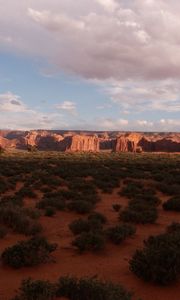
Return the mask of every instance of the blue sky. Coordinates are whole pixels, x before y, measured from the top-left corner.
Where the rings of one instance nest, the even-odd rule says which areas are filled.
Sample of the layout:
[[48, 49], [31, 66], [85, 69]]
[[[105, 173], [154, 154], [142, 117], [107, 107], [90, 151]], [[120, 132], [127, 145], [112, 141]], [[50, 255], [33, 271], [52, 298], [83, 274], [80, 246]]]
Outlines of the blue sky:
[[112, 0], [78, 0], [76, 4], [71, 0], [43, 0], [15, 1], [7, 0], [5, 4], [0, 0], [2, 9], [0, 13], [1, 22], [0, 39], [0, 127], [11, 129], [57, 129], [114, 130], [163, 131], [180, 131], [180, 67], [179, 40], [177, 29], [180, 25], [179, 11], [180, 4], [174, 0], [168, 6], [167, 1], [159, 0], [130, 1]]

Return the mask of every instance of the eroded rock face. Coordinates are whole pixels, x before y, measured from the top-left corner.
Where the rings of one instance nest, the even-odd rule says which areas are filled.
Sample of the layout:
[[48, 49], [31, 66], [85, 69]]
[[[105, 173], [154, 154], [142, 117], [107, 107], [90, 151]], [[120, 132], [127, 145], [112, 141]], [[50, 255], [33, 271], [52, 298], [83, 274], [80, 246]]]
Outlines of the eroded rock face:
[[120, 152], [180, 152], [180, 133], [170, 133], [172, 134], [164, 133], [123, 133], [111, 132], [103, 134], [102, 131], [98, 136], [92, 132], [89, 133], [63, 132], [39, 130], [27, 131], [13, 131], [5, 130], [7, 131], [0, 130], [0, 146], [5, 149], [10, 148], [23, 149], [27, 150], [28, 146], [35, 147], [39, 150], [64, 151], [70, 151], [74, 152], [79, 151], [86, 151], [97, 152], [101, 150]]
[[[114, 151], [118, 152], [139, 152], [139, 141], [141, 140], [142, 136], [143, 135], [137, 134], [125, 134], [120, 136], [116, 139], [116, 141]], [[138, 148], [138, 151], [137, 150]]]
[[63, 144], [63, 140], [60, 144], [64, 145], [65, 149], [64, 151], [70, 151], [74, 152], [78, 151], [89, 152], [98, 152], [99, 150], [99, 140], [97, 136], [93, 136], [77, 135], [73, 135], [75, 136], [66, 137]]
[[64, 138], [60, 135], [52, 133], [50, 133], [46, 131], [30, 131], [32, 132], [28, 132], [26, 136], [21, 140], [20, 144], [22, 148], [25, 148], [29, 146], [34, 146], [38, 148], [36, 149], [43, 150], [58, 150], [59, 144], [60, 141]]
[[0, 144], [1, 148], [5, 149], [8, 148], [16, 148], [17, 141], [15, 140], [8, 140], [8, 139], [1, 136], [0, 137]]
[[172, 134], [170, 135], [166, 134], [162, 135], [158, 134], [155, 135], [151, 134], [145, 135], [147, 134], [136, 134], [132, 133], [134, 134], [126, 134], [122, 135], [116, 139], [116, 143], [115, 146], [114, 151], [119, 152], [172, 152], [180, 152], [180, 135], [178, 134]]

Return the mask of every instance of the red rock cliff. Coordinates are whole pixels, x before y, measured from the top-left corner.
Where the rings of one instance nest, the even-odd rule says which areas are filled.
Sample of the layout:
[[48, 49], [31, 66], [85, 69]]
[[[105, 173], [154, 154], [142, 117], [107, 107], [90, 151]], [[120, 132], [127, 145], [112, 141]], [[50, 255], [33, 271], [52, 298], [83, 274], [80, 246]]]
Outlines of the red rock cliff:
[[[99, 150], [99, 140], [97, 136], [76, 135], [75, 135], [70, 137], [65, 138], [66, 146], [65, 152], [66, 151], [70, 151], [74, 152], [78, 151], [93, 152], [98, 152]], [[63, 144], [63, 141], [62, 142]]]

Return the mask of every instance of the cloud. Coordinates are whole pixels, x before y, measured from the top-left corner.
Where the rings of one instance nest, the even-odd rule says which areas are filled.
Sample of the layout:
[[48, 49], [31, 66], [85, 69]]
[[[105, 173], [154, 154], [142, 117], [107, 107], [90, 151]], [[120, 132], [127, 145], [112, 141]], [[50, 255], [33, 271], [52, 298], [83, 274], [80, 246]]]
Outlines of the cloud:
[[169, 80], [157, 81], [147, 81], [149, 82], [141, 81], [134, 81], [130, 80], [125, 82], [112, 81], [108, 82], [102, 86], [107, 94], [108, 93], [111, 98], [112, 102], [118, 104], [122, 111], [133, 112], [153, 111], [172, 112], [180, 112], [180, 97], [179, 99], [180, 91], [180, 86], [179, 81]]
[[72, 0], [67, 1], [31, 0], [27, 2], [16, 0], [7, 0], [5, 4], [0, 0], [0, 4], [4, 7], [0, 11], [2, 35], [1, 33], [1, 47], [5, 47], [31, 55], [40, 55], [63, 70], [75, 73], [86, 78], [93, 78], [102, 79], [113, 78], [117, 80], [138, 79], [142, 78], [148, 80], [174, 78], [179, 79], [180, 75], [180, 62], [179, 47], [180, 37], [177, 29], [180, 25], [180, 3], [176, 0], [169, 2], [162, 0], [151, 1], [143, 0], [126, 1], [118, 0], [79, 0], [77, 4]]
[[128, 120], [124, 119], [119, 119], [115, 120], [110, 118], [103, 118], [105, 119], [101, 119], [96, 122], [96, 125], [99, 129], [99, 125], [101, 129], [106, 130], [125, 130], [127, 127], [129, 123]]
[[63, 103], [57, 104], [55, 106], [57, 109], [65, 111], [68, 113], [72, 114], [73, 115], [77, 115], [76, 104], [74, 102], [70, 101], [64, 101]]
[[96, 0], [98, 4], [99, 2], [100, 6], [101, 4], [102, 6], [106, 11], [110, 12], [114, 12], [114, 11], [118, 6], [117, 2], [113, 0]]
[[[122, 112], [133, 114], [138, 112], [153, 111], [173, 114], [180, 111], [180, 54], [179, 50], [180, 36], [178, 29], [180, 25], [180, 2], [176, 0], [169, 1], [163, 0], [82, 0], [75, 1], [71, 0], [32, 0], [26, 1], [12, 0], [0, 1], [1, 7], [0, 16], [1, 20], [0, 51], [6, 50], [34, 57], [39, 57], [47, 62], [57, 71], [64, 71], [70, 74], [74, 74], [88, 80], [96, 82], [110, 98], [112, 103], [119, 106]], [[59, 109], [75, 115], [76, 109], [73, 104], [60, 104]], [[23, 107], [11, 103], [1, 104], [1, 109], [22, 109]], [[170, 127], [174, 126], [170, 121], [166, 121], [166, 125]], [[158, 127], [163, 125], [159, 122]], [[178, 129], [179, 124], [175, 122]], [[137, 126], [141, 126], [137, 121]], [[172, 120], [171, 116], [168, 120]]]
[[[88, 119], [85, 120], [77, 115], [76, 106], [74, 102], [69, 101], [65, 101], [56, 105], [53, 112], [43, 112], [38, 110], [34, 108], [32, 109], [24, 103], [21, 97], [11, 92], [6, 92], [8, 93], [0, 94], [0, 111], [2, 112], [0, 120], [0, 128], [17, 130], [18, 129], [24, 130], [35, 129], [67, 129], [72, 128], [82, 130], [107, 130], [114, 131], [112, 130], [123, 131], [127, 130], [130, 131], [168, 131], [180, 131], [180, 119], [162, 118], [159, 120], [154, 121], [143, 119], [135, 120], [125, 119], [120, 117], [116, 118], [94, 117], [90, 115]], [[69, 118], [67, 114], [63, 114], [63, 112], [68, 112]], [[72, 118], [72, 115], [76, 116], [76, 118]]]
[[6, 92], [8, 93], [0, 94], [0, 111], [20, 112], [23, 112], [27, 110], [27, 109], [24, 103], [22, 102], [20, 97], [19, 96], [14, 94], [10, 92]]
[[59, 113], [55, 112], [48, 113], [44, 113], [33, 108], [33, 109], [26, 105], [19, 95], [17, 95], [11, 92], [7, 92], [0, 95], [0, 110], [1, 114], [0, 123], [0, 128], [17, 129], [27, 130], [32, 129], [44, 129], [42, 128], [51, 129], [61, 127], [65, 128], [69, 126], [68, 122], [64, 120], [63, 116]]

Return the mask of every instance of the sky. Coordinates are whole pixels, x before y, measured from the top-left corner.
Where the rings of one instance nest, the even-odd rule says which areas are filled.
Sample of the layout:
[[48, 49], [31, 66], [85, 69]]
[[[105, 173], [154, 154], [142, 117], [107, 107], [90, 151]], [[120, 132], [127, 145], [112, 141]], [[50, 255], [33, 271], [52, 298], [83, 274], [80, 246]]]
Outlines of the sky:
[[173, 131], [180, 132], [180, 0], [40, 0], [0, 0], [0, 129], [22, 129], [20, 130], [39, 129], [95, 130], [160, 131]]

